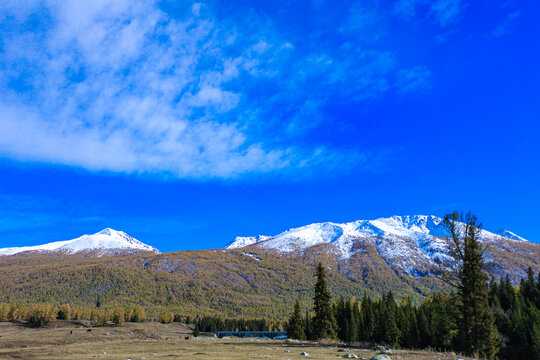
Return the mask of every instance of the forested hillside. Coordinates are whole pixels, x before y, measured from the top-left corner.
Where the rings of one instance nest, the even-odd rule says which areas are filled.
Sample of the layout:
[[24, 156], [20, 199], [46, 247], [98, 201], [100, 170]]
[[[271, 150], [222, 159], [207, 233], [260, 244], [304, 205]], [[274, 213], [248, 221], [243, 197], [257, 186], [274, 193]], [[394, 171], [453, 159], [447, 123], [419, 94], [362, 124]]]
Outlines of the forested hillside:
[[[311, 303], [314, 280], [313, 275], [316, 264], [321, 260], [326, 264], [330, 291], [336, 296], [361, 298], [365, 293], [377, 298], [391, 290], [398, 300], [408, 295], [412, 302], [418, 304], [427, 296], [446, 287], [437, 276], [429, 273], [417, 278], [396, 271], [381, 259], [374, 250], [369, 248], [357, 254], [347, 262], [338, 261], [322, 246], [317, 246], [302, 254], [283, 254], [255, 249], [211, 250], [153, 254], [149, 253], [123, 257], [86, 257], [82, 255], [48, 254], [28, 254], [0, 257], [0, 302], [29, 304], [36, 303], [83, 305], [94, 306], [98, 300], [105, 306], [142, 306], [150, 312], [166, 308], [177, 314], [190, 315], [211, 315], [259, 317], [282, 319], [287, 317], [294, 302], [298, 297], [304, 307]], [[532, 264], [534, 272], [540, 271], [538, 265]]]

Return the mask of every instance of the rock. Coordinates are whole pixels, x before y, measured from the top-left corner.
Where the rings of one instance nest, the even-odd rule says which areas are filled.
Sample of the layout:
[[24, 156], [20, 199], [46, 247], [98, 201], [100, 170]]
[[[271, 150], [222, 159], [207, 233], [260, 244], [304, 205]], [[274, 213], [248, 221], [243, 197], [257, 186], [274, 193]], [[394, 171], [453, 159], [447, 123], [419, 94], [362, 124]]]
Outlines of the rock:
[[390, 355], [392, 355], [392, 353], [391, 349], [389, 349], [385, 351], [385, 354]]
[[372, 360], [391, 360], [389, 356], [385, 354], [379, 354], [375, 355], [375, 356], [370, 359]]
[[286, 353], [290, 353], [290, 350], [288, 349], [285, 350]]
[[357, 355], [353, 353], [350, 353], [346, 355], [345, 358], [358, 358], [358, 357]]
[[309, 354], [306, 352], [302, 352], [300, 355], [302, 356], [309, 357]]
[[378, 346], [375, 346], [375, 350], [378, 351], [384, 351], [385, 349], [385, 347], [380, 345], [376, 345]]

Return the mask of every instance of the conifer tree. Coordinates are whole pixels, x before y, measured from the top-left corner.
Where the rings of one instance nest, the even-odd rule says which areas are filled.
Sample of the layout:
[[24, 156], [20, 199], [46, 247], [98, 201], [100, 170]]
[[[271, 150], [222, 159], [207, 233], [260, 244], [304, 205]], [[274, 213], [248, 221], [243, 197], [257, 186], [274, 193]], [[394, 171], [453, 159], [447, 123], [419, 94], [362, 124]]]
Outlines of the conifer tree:
[[308, 311], [309, 310], [306, 310], [305, 315], [304, 331], [305, 333], [306, 339], [312, 340], [313, 339], [312, 326], [311, 321], [311, 317]]
[[304, 325], [302, 319], [302, 315], [299, 300], [296, 300], [293, 313], [290, 319], [287, 331], [287, 335], [289, 338], [303, 340], [306, 336], [305, 337]]
[[[449, 249], [454, 261], [455, 269], [453, 280], [457, 281], [460, 314], [459, 319], [459, 340], [463, 350], [467, 353], [490, 359], [494, 358], [498, 350], [497, 336], [498, 337], [497, 329], [494, 324], [494, 317], [489, 308], [488, 287], [487, 282], [488, 278], [484, 271], [483, 255], [484, 250], [478, 239], [481, 229], [481, 225], [477, 223], [477, 219], [469, 213], [464, 217], [455, 213], [446, 215], [444, 219], [444, 225], [450, 234], [449, 243]], [[452, 281], [452, 276], [446, 278]]]
[[383, 341], [387, 344], [392, 346], [396, 346], [400, 335], [400, 331], [397, 325], [397, 305], [393, 296], [392, 291], [389, 291], [387, 295], [383, 297], [382, 306], [381, 317], [383, 333]]
[[312, 329], [312, 334], [314, 339], [332, 338], [336, 338], [336, 323], [331, 304], [331, 296], [327, 288], [326, 275], [322, 263], [319, 263], [316, 270], [316, 274], [317, 280], [315, 285], [314, 306], [315, 317], [313, 318]]

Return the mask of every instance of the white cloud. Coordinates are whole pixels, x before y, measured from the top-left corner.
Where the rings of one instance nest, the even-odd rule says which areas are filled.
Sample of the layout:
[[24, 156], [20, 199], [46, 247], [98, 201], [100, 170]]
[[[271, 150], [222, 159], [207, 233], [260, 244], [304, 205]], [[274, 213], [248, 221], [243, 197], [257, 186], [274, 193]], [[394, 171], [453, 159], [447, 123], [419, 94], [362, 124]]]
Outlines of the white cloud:
[[[250, 141], [235, 122], [221, 122], [216, 116], [237, 107], [239, 94], [225, 89], [227, 82], [238, 76], [238, 59], [227, 57], [221, 43], [222, 32], [210, 19], [190, 18], [181, 21], [170, 18], [150, 2], [102, 1], [87, 2], [74, 1], [48, 2], [47, 9], [52, 18], [50, 29], [28, 35], [10, 34], [6, 43], [5, 68], [16, 67], [3, 80], [1, 85], [7, 97], [0, 105], [0, 153], [22, 160], [42, 161], [78, 166], [93, 170], [132, 172], [158, 171], [169, 172], [181, 177], [229, 177], [247, 173], [279, 169], [290, 163], [286, 149], [265, 151], [260, 143]], [[26, 81], [32, 90], [22, 94], [8, 87], [8, 79], [20, 77], [18, 66], [29, 72]], [[192, 6], [193, 15], [199, 16], [200, 2]], [[73, 74], [80, 76], [79, 81], [72, 81]], [[245, 49], [236, 49], [240, 56]], [[202, 108], [202, 113], [196, 114], [197, 108]], [[33, 11], [26, 11], [24, 15], [29, 16]], [[208, 63], [201, 72], [200, 67]]]
[[[318, 112], [333, 95], [355, 101], [378, 96], [389, 89], [390, 72], [395, 70], [395, 59], [389, 51], [360, 47], [343, 49], [336, 53], [301, 49], [290, 39], [283, 38], [270, 22], [254, 18], [246, 28], [205, 15], [211, 12], [201, 3], [186, 4], [189, 16], [176, 18], [160, 10], [154, 1], [102, 0], [83, 2], [76, 0], [21, 2], [8, 1], [0, 5], [0, 18], [8, 16], [15, 26], [3, 30], [0, 56], [0, 155], [25, 161], [38, 161], [115, 172], [160, 172], [188, 178], [228, 178], [254, 173], [265, 173], [288, 169], [326, 168], [339, 167], [343, 169], [366, 162], [367, 155], [318, 146], [302, 147], [290, 139], [322, 123], [323, 119]], [[261, 126], [271, 126], [273, 122], [288, 122], [283, 128], [283, 138], [271, 139], [261, 135]], [[280, 119], [275, 116], [276, 108], [280, 111]]]

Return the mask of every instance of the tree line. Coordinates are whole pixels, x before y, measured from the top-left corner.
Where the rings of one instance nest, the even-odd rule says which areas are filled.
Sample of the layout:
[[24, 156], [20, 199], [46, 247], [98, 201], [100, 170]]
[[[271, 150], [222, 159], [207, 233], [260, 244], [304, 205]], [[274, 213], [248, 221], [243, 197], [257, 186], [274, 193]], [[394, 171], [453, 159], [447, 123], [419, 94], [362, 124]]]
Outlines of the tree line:
[[147, 316], [143, 307], [139, 306], [126, 308], [118, 306], [103, 308], [105, 307], [72, 306], [69, 304], [56, 305], [48, 304], [35, 304], [29, 305], [0, 303], [0, 322], [9, 321], [13, 322], [26, 321], [30, 326], [37, 327], [43, 327], [55, 320], [88, 320], [94, 326], [104, 325], [109, 323], [115, 325], [121, 325], [127, 321], [134, 322], [143, 322], [147, 320]]
[[531, 267], [518, 287], [514, 287], [507, 276], [497, 282], [493, 279], [489, 284], [484, 269], [482, 246], [478, 240], [480, 228], [475, 217], [469, 214], [464, 217], [454, 213], [445, 217], [444, 223], [449, 232], [449, 257], [440, 264], [442, 276], [456, 289], [451, 292], [441, 292], [428, 297], [420, 306], [414, 306], [407, 296], [398, 303], [390, 290], [383, 298], [375, 299], [365, 294], [361, 301], [353, 299], [333, 301], [327, 288], [324, 268], [321, 263], [317, 268], [313, 311], [302, 312], [299, 300], [295, 305], [288, 326], [288, 334], [290, 338], [316, 340], [329, 338], [351, 343], [357, 342], [385, 344], [392, 347], [415, 348], [432, 348], [445, 351], [454, 350], [480, 358], [492, 359], [498, 356], [507, 359], [540, 359], [540, 273], [536, 280]]
[[225, 318], [217, 316], [203, 316], [201, 317], [187, 318], [186, 323], [195, 325], [196, 332], [240, 331], [283, 331], [285, 327], [285, 323], [280, 321], [272, 321], [264, 318], [258, 319], [230, 318]]
[[0, 303], [0, 322], [18, 322], [22, 321], [33, 327], [45, 327], [55, 320], [88, 320], [92, 326], [113, 325], [118, 326], [128, 322], [158, 321], [162, 323], [170, 323], [177, 322], [195, 325], [195, 332], [238, 331], [282, 331], [285, 326], [284, 322], [265, 319], [227, 318], [216, 316], [185, 316], [173, 313], [167, 310], [163, 310], [153, 316], [148, 316], [144, 308], [140, 306], [130, 307], [115, 306], [111, 307], [102, 307], [98, 301], [95, 307], [81, 306], [72, 306], [68, 304], [57, 305], [47, 304], [35, 304], [29, 305]]

